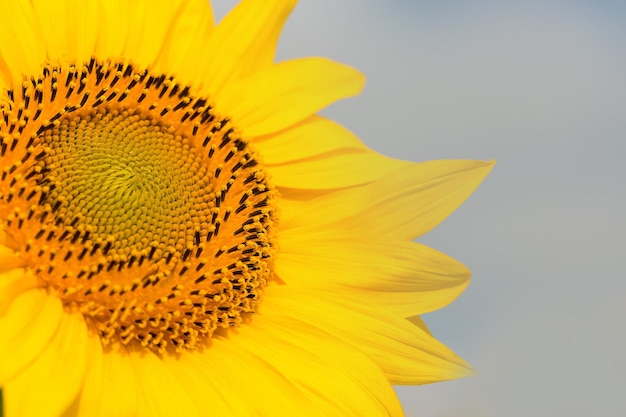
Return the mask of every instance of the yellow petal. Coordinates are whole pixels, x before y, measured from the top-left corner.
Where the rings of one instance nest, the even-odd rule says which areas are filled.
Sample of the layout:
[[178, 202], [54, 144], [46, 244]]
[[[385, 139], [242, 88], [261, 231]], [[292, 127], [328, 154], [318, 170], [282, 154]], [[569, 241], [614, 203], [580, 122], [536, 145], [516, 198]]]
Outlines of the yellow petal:
[[[23, 292], [10, 301], [6, 297], [5, 285], [2, 294], [0, 309], [4, 310], [0, 314], [0, 358], [2, 358], [2, 365], [0, 369], [0, 386], [3, 385], [18, 373], [31, 364], [44, 350], [57, 331], [63, 313], [61, 303], [57, 298], [50, 296], [43, 291], [36, 289]], [[6, 278], [3, 273], [0, 280], [4, 281]], [[12, 277], [20, 279], [21, 275]]]
[[246, 76], [264, 66], [271, 64], [279, 34], [285, 21], [295, 5], [296, 0], [243, 0], [218, 25], [212, 35], [207, 41], [204, 49], [198, 51], [198, 56], [204, 56], [201, 61], [205, 66], [200, 78], [204, 81], [204, 93], [211, 96], [220, 92], [221, 88], [242, 77]]
[[198, 398], [192, 397], [188, 390], [192, 385], [185, 378], [187, 369], [179, 366], [179, 360], [176, 356], [160, 358], [151, 352], [144, 352], [130, 347], [102, 350], [97, 339], [93, 339], [99, 344], [93, 347], [86, 372], [84, 387], [78, 406], [80, 416], [107, 416], [164, 417], [180, 415], [193, 417], [202, 415], [200, 406], [202, 401], [208, 410], [207, 398], [208, 392], [200, 393], [200, 389], [204, 390], [208, 387], [202, 383], [195, 387]]
[[[30, 366], [21, 372], [7, 384], [3, 388], [8, 416], [56, 417], [65, 411], [74, 401], [81, 388], [86, 363], [87, 331], [83, 317], [77, 314], [64, 314], [57, 332], [45, 349]], [[30, 327], [29, 332], [38, 332], [38, 327]]]
[[[159, 2], [158, 8], [153, 1], [145, 0], [136, 0], [132, 2], [122, 1], [120, 6], [124, 9], [124, 13], [130, 14], [130, 23], [132, 26], [129, 31], [127, 39], [122, 56], [131, 57], [135, 61], [146, 66], [152, 65], [159, 54], [169, 35], [170, 26], [173, 21], [173, 17], [177, 15], [183, 0], [170, 0], [163, 2]], [[117, 30], [117, 27], [110, 27], [109, 30]]]
[[204, 415], [198, 407], [198, 402], [193, 400], [187, 391], [188, 384], [183, 384], [182, 377], [176, 366], [177, 360], [173, 358], [162, 359], [152, 354], [141, 355], [137, 354], [127, 357], [126, 366], [132, 366], [136, 371], [138, 380], [140, 384], [142, 396], [139, 406], [138, 416], [153, 417], [167, 417], [179, 415], [187, 417], [194, 417]]
[[324, 331], [355, 347], [376, 362], [393, 384], [422, 384], [463, 377], [471, 374], [471, 367], [449, 349], [420, 328], [406, 320], [372, 303], [362, 300], [342, 297], [342, 292], [323, 291], [307, 288], [290, 288], [286, 285], [268, 288], [263, 308], [278, 311], [286, 317], [295, 317]]
[[[301, 320], [297, 316], [285, 314], [270, 303], [265, 304], [249, 326], [243, 326], [220, 347], [211, 352], [227, 352], [241, 359], [239, 370], [243, 364], [252, 364], [245, 371], [248, 382], [241, 385], [243, 398], [249, 398], [247, 393], [272, 389], [273, 380], [279, 376], [282, 380], [279, 387], [286, 385], [280, 392], [298, 391], [300, 396], [287, 396], [279, 393], [279, 401], [266, 394], [264, 399], [257, 393], [251, 397], [256, 404], [261, 415], [275, 415], [278, 409], [285, 415], [318, 416], [322, 415], [353, 416], [402, 416], [402, 410], [390, 385], [378, 367], [363, 354], [312, 324]], [[269, 294], [264, 301], [271, 299]], [[288, 412], [295, 408], [295, 413]]]
[[24, 75], [29, 75], [39, 72], [46, 57], [44, 46], [41, 40], [35, 16], [30, 2], [22, 1], [1, 1], [0, 6], [0, 16], [2, 16], [2, 24], [0, 24], [0, 76], [4, 85], [14, 88], [21, 86]]
[[125, 355], [103, 352], [99, 338], [91, 337], [88, 340], [88, 348], [87, 367], [78, 406], [79, 410], [78, 415], [93, 417], [130, 416], [134, 417], [139, 415], [141, 388], [139, 379], [135, 370]]
[[261, 154], [265, 163], [272, 165], [294, 162], [341, 149], [348, 148], [352, 150], [359, 149], [367, 149], [363, 143], [351, 132], [342, 126], [331, 120], [315, 115], [283, 131], [269, 135], [255, 138], [254, 146]]
[[160, 52], [167, 38], [170, 25], [180, 6], [182, 0], [172, 0], [161, 2], [156, 8], [154, 2], [146, 0], [125, 1], [119, 0], [108, 0], [100, 3], [101, 7], [99, 18], [101, 24], [95, 51], [96, 57], [112, 58], [131, 57], [132, 61], [142, 66], [151, 66]]
[[233, 119], [246, 136], [256, 137], [281, 130], [305, 119], [338, 100], [356, 95], [362, 90], [365, 81], [363, 75], [355, 69], [324, 58], [304, 58], [284, 62], [271, 66], [235, 83], [230, 83], [215, 97], [217, 110]]
[[404, 318], [440, 309], [455, 300], [463, 291], [469, 282], [470, 272], [464, 265], [442, 253], [418, 243], [369, 240], [365, 236], [337, 235], [323, 229], [316, 233], [303, 233], [297, 229], [281, 232], [281, 254], [276, 263], [276, 272], [286, 284], [322, 288], [342, 288], [355, 293], [355, 297], [373, 301]]
[[[186, 371], [195, 374], [195, 378], [200, 378], [199, 387], [217, 384], [218, 388], [214, 390], [207, 389], [205, 394], [199, 398], [206, 402], [207, 414], [241, 416], [255, 415], [272, 417], [280, 410], [279, 415], [300, 415], [309, 409], [308, 400], [303, 391], [284, 376], [269, 362], [259, 356], [247, 341], [253, 338], [236, 330], [227, 338], [214, 338], [211, 347], [205, 351], [193, 354], [198, 369]], [[185, 362], [184, 358], [180, 361]]]
[[209, 39], [214, 29], [214, 20], [212, 8], [210, 2], [206, 0], [188, 0], [182, 2], [175, 15], [170, 17], [170, 26], [164, 43], [154, 65], [157, 70], [166, 73], [174, 73], [182, 84], [192, 84], [198, 86], [202, 84], [201, 76], [209, 63], [213, 58], [211, 53], [205, 53], [204, 47]]
[[100, 27], [100, 9], [96, 1], [68, 0], [31, 0], [33, 8], [38, 20], [38, 25], [41, 32], [48, 59], [53, 62], [84, 62], [89, 60], [94, 53]]
[[418, 315], [416, 316], [408, 317], [407, 320], [424, 331], [427, 334], [432, 336], [432, 334], [430, 330], [422, 318]]
[[[0, 271], [0, 317], [5, 314], [17, 296], [26, 291], [36, 288], [40, 286], [35, 276], [31, 273], [22, 268], [8, 268], [8, 269]], [[8, 258], [8, 264], [15, 261], [13, 258]]]
[[276, 186], [283, 188], [308, 189], [314, 190], [318, 189], [325, 190], [352, 187], [371, 183], [391, 171], [404, 164], [404, 161], [397, 161], [366, 149], [352, 148], [346, 148], [296, 162], [276, 165], [266, 165], [267, 170]]
[[193, 351], [184, 353], [178, 358], [165, 358], [165, 363], [178, 378], [191, 395], [198, 408], [217, 416], [251, 416], [256, 414], [256, 407], [251, 397], [246, 401], [238, 401], [233, 399], [241, 398], [242, 392], [239, 386], [236, 382], [237, 378], [231, 376], [241, 374], [242, 379], [247, 380], [241, 370], [241, 361], [236, 357], [234, 352], [230, 354], [217, 354], [217, 360], [209, 351], [203, 352]]
[[375, 234], [385, 234], [399, 238], [413, 239], [426, 233], [434, 228], [461, 205], [484, 179], [493, 167], [493, 162], [471, 161], [429, 161], [404, 168], [383, 180], [380, 186], [385, 192], [372, 202], [370, 207], [354, 218], [352, 224], [356, 227], [363, 227], [363, 222], [367, 222], [369, 232]]
[[292, 223], [297, 223], [296, 215], [302, 218], [301, 224], [312, 230], [323, 228], [337, 228], [349, 231], [361, 231], [371, 237], [378, 237], [411, 240], [426, 233], [435, 227], [464, 202], [486, 176], [493, 166], [493, 162], [458, 160], [441, 160], [406, 164], [377, 181], [365, 186], [324, 195], [311, 201], [299, 213], [294, 213]]

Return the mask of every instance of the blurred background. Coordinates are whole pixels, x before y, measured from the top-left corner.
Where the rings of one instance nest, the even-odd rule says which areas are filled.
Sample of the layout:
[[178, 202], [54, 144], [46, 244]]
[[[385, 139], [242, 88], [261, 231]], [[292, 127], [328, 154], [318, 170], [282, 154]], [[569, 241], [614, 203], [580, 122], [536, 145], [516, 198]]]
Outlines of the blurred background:
[[[532, 1], [302, 0], [285, 28], [279, 50], [279, 59], [313, 55], [327, 56], [360, 68], [369, 78], [363, 95], [333, 106], [324, 113], [352, 129], [370, 146], [387, 155], [414, 160], [459, 158], [499, 160], [491, 175], [462, 208], [420, 241], [461, 260], [474, 272], [471, 286], [453, 305], [424, 317], [435, 335], [477, 367], [478, 375], [467, 379], [419, 387], [396, 388], [408, 416], [431, 417], [623, 417], [626, 413], [626, 273], [622, 263], [626, 257], [626, 144], [626, 1]], [[215, 0], [218, 17], [224, 14], [237, 1]]]

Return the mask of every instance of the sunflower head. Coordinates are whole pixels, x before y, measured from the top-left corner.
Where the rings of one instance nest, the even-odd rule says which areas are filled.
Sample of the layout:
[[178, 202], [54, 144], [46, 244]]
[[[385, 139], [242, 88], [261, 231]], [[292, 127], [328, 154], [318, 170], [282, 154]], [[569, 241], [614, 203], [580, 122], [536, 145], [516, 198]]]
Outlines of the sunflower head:
[[437, 225], [470, 195], [492, 166], [479, 161], [436, 161], [417, 164], [385, 157], [369, 149], [348, 130], [316, 113], [333, 102], [359, 93], [365, 78], [353, 68], [319, 57], [273, 62], [278, 34], [295, 2], [291, 0], [244, 0], [216, 26], [207, 0], [136, 1], [10, 0], [0, 2], [0, 174], [0, 359], [0, 385], [6, 397], [7, 416], [136, 416], [277, 415], [402, 415], [391, 384], [419, 384], [468, 375], [471, 367], [433, 337], [418, 315], [443, 307], [458, 296], [468, 284], [469, 271], [453, 259], [412, 241]]
[[85, 64], [46, 65], [40, 75], [24, 80], [21, 91], [8, 90], [8, 100], [3, 104], [1, 125], [3, 169], [0, 185], [0, 216], [6, 219], [5, 229], [28, 268], [45, 288], [61, 299], [66, 310], [80, 313], [103, 342], [135, 343], [156, 351], [188, 349], [206, 343], [216, 329], [238, 325], [246, 313], [252, 313], [264, 286], [271, 280], [276, 191], [269, 183], [259, 156], [228, 119], [217, 114], [207, 98], [192, 95], [190, 87], [177, 83], [172, 76], [151, 73], [124, 62], [99, 61], [94, 58]]

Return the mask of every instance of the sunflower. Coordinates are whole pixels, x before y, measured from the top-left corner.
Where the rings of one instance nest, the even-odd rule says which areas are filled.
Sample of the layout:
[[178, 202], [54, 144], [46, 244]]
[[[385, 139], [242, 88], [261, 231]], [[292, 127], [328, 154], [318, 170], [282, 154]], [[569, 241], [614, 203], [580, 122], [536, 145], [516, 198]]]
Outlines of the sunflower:
[[452, 302], [467, 285], [470, 271], [446, 255], [412, 241], [437, 225], [469, 196], [490, 170], [491, 163], [457, 160], [414, 163], [388, 158], [373, 152], [345, 128], [315, 113], [333, 102], [359, 93], [364, 77], [353, 68], [318, 57], [274, 63], [274, 53], [280, 29], [294, 6], [295, 0], [243, 0], [216, 26], [207, 0], [147, 1], [10, 0], [0, 2], [0, 257], [0, 378], [6, 416], [246, 416], [251, 415], [374, 416], [403, 415], [391, 384], [421, 384], [465, 376], [471, 367], [433, 337], [418, 316]]

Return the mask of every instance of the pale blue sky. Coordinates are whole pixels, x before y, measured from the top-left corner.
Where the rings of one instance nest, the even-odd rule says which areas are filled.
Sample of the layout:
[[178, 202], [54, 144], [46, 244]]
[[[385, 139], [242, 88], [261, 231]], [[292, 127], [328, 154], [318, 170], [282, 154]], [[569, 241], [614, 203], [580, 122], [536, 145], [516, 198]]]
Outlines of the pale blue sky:
[[[280, 59], [314, 54], [328, 56], [361, 68], [369, 78], [362, 96], [339, 104], [324, 112], [354, 130], [366, 143], [385, 154], [415, 160], [454, 158], [498, 159], [498, 164], [486, 182], [464, 206], [422, 241], [465, 262], [474, 272], [472, 285], [456, 303], [441, 311], [425, 316], [434, 333], [477, 367], [479, 375], [470, 379], [421, 387], [397, 389], [408, 416], [433, 417], [616, 417], [625, 415], [626, 339], [623, 320], [626, 315], [626, 278], [622, 261], [626, 253], [625, 135], [626, 131], [626, 3], [615, 1], [445, 1], [436, 6], [424, 1], [301, 0], [286, 28], [279, 50]], [[236, 2], [216, 0], [222, 11]]]

